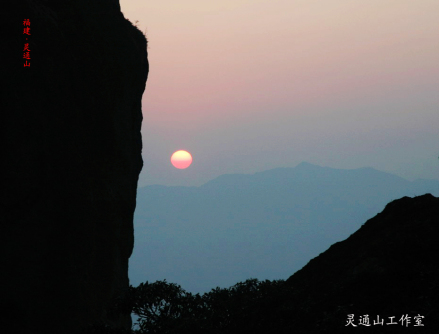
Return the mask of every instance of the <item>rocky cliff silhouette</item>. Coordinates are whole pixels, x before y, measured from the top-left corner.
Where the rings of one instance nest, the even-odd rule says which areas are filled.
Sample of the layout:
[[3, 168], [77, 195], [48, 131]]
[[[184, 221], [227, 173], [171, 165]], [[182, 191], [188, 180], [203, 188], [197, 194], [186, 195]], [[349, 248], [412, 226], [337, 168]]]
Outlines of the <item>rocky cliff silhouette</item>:
[[[133, 248], [133, 215], [135, 207], [138, 175], [142, 167], [141, 148], [141, 100], [148, 72], [147, 43], [143, 34], [124, 18], [117, 1], [41, 1], [12, 1], [1, 13], [2, 49], [1, 53], [2, 81], [1, 105], [3, 144], [3, 159], [1, 214], [2, 220], [0, 233], [2, 280], [0, 287], [0, 332], [5, 333], [76, 333], [89, 323], [103, 323], [130, 328], [130, 316], [119, 317], [110, 315], [106, 310], [113, 300], [128, 289], [128, 260]], [[30, 20], [30, 35], [28, 39], [31, 58], [29, 67], [24, 67], [23, 50], [24, 43], [23, 22], [26, 18]]]

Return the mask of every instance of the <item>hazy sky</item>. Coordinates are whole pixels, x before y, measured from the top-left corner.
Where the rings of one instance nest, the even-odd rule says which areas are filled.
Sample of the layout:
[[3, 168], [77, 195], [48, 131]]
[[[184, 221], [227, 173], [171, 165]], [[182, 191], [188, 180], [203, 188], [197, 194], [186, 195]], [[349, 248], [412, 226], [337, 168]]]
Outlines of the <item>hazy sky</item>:
[[[219, 175], [229, 173], [252, 173], [278, 167], [293, 167], [303, 161], [336, 168], [371, 167], [399, 175], [410, 180], [418, 178], [439, 178], [439, 0], [218, 0], [163, 0], [157, 1], [135, 0], [120, 0], [122, 13], [148, 35], [150, 71], [142, 104], [144, 119], [142, 131], [144, 167], [139, 182], [140, 186], [151, 184], [176, 185], [200, 185]], [[181, 149], [187, 150], [193, 154], [193, 164], [186, 170], [175, 169], [170, 162], [171, 153]]]

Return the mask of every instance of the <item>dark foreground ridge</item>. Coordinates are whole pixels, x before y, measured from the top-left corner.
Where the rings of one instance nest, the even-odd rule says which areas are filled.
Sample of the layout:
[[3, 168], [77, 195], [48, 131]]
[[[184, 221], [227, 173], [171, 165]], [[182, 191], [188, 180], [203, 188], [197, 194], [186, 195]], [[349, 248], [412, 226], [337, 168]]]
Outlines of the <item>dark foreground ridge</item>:
[[[289, 278], [285, 283], [292, 288], [291, 299], [294, 306], [291, 310], [293, 315], [290, 326], [301, 333], [342, 332], [386, 333], [390, 332], [401, 333], [412, 332], [437, 333], [439, 329], [439, 267], [437, 263], [439, 252], [439, 198], [428, 194], [413, 198], [405, 197], [388, 204], [383, 211], [368, 221], [356, 232], [344, 241], [334, 244], [326, 251], [312, 260], [302, 269]], [[360, 316], [364, 319], [364, 315], [369, 315], [371, 327], [359, 325]], [[404, 315], [411, 317], [407, 328], [397, 321]], [[414, 316], [423, 316], [423, 327], [415, 327]], [[359, 327], [346, 326], [349, 313], [354, 315], [354, 323]], [[385, 321], [384, 325], [372, 325], [378, 316]], [[386, 325], [392, 316], [397, 325]]]
[[[117, 0], [97, 1], [76, 0], [60, 1], [12, 1], [0, 12], [2, 41], [1, 68], [2, 166], [1, 229], [0, 233], [2, 282], [0, 286], [0, 333], [76, 333], [89, 323], [104, 323], [130, 328], [130, 316], [111, 316], [105, 310], [114, 298], [128, 290], [128, 260], [133, 248], [133, 223], [138, 175], [142, 167], [141, 148], [141, 100], [148, 72], [146, 40], [142, 33], [123, 17]], [[30, 67], [24, 67], [23, 51], [26, 37], [23, 33], [25, 18], [30, 20], [30, 35], [28, 39], [30, 52]]]

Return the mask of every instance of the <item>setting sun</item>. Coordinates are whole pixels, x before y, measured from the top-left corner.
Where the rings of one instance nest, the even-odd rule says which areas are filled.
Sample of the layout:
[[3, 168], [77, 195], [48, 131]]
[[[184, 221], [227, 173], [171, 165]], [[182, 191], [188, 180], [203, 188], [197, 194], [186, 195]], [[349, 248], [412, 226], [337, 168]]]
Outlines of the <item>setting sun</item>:
[[171, 162], [173, 166], [179, 169], [185, 169], [191, 165], [193, 159], [190, 153], [184, 150], [180, 150], [175, 152], [174, 152], [171, 157]]

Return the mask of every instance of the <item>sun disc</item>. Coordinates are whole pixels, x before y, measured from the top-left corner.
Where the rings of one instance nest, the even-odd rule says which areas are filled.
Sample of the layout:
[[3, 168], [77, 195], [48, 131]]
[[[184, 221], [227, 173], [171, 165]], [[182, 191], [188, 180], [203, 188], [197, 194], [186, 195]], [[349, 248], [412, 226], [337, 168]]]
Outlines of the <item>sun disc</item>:
[[191, 154], [188, 152], [184, 150], [180, 150], [175, 152], [174, 152], [171, 157], [171, 162], [173, 166], [179, 169], [184, 169], [188, 168], [191, 164], [193, 160]]

